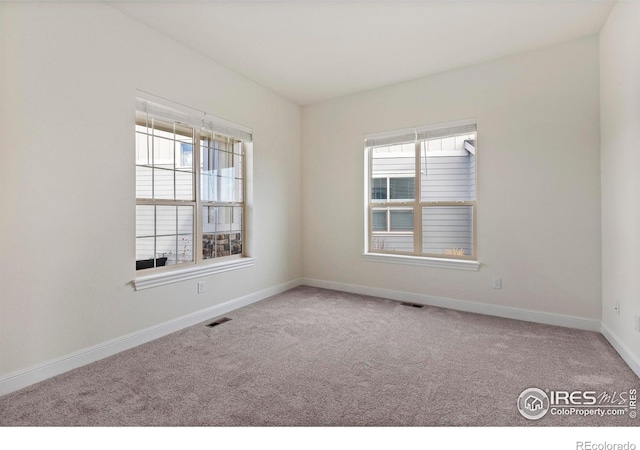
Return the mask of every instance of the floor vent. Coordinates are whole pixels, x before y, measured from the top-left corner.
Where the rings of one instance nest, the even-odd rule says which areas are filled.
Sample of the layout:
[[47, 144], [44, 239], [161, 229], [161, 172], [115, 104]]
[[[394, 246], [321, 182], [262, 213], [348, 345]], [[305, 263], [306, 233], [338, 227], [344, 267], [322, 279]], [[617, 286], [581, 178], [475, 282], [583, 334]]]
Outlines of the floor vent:
[[410, 306], [416, 308], [424, 308], [425, 305], [413, 303], [407, 302], [401, 302], [401, 305], [406, 306]]
[[207, 324], [205, 325], [208, 327], [214, 327], [216, 326], [232, 320], [233, 319], [231, 319], [227, 317], [222, 317], [224, 318], [217, 319], [214, 321]]

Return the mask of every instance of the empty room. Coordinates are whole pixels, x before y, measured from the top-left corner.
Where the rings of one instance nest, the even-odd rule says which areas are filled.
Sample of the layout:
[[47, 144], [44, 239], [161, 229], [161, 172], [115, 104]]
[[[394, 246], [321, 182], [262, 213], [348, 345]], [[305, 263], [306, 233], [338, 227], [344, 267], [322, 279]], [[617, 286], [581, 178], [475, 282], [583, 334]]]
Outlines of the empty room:
[[638, 427], [636, 399], [640, 363], [640, 3], [629, 1], [418, 1], [106, 2], [0, 1], [0, 426], [429, 427]]

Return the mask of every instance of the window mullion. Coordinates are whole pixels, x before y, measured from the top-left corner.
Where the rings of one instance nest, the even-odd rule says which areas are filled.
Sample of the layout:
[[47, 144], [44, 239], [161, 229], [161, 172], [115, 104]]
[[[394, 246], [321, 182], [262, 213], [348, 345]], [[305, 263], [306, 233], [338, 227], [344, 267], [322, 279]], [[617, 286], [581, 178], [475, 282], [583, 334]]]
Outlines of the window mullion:
[[372, 159], [373, 149], [371, 148], [367, 150], [367, 157], [366, 161], [367, 173], [366, 195], [368, 207], [367, 215], [368, 213], [367, 228], [367, 237], [365, 243], [365, 252], [369, 252], [372, 250], [373, 236], [373, 208], [371, 194], [373, 183], [372, 175], [373, 171], [372, 166]]
[[194, 246], [193, 244], [194, 260], [197, 265], [203, 261], [203, 252], [202, 248], [203, 242], [203, 226], [202, 199], [200, 198], [201, 172], [200, 166], [201, 162], [201, 152], [200, 145], [202, 137], [197, 129], [194, 132], [194, 147], [192, 159], [192, 167], [194, 179], [193, 187], [194, 191], [193, 193], [195, 201], [194, 224]]
[[388, 176], [385, 177], [386, 181], [386, 198], [387, 202], [389, 202], [391, 201], [390, 182], [390, 177]]
[[414, 248], [414, 254], [419, 256], [422, 252], [422, 213], [420, 205], [421, 193], [421, 181], [420, 148], [420, 142], [416, 140], [415, 145], [415, 165], [414, 188], [414, 224], [413, 222], [414, 230], [413, 236]]

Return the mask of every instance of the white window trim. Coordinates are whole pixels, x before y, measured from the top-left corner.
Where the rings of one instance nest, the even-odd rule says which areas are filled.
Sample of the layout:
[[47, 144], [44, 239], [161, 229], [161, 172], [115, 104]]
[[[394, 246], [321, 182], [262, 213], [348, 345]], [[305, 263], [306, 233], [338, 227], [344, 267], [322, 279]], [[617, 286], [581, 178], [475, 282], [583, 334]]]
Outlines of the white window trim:
[[[142, 274], [138, 270], [132, 282], [133, 287], [137, 291], [229, 271], [252, 267], [256, 258], [248, 256], [246, 252], [250, 252], [249, 226], [247, 224], [246, 206], [250, 204], [252, 196], [245, 183], [244, 187], [243, 212], [243, 256], [221, 257], [219, 261], [212, 259], [203, 260], [194, 254], [194, 261], [183, 265], [176, 265], [153, 269], [151, 273]], [[159, 114], [159, 120], [177, 120], [191, 127], [202, 126], [206, 125], [216, 133], [226, 135], [243, 142], [243, 145], [251, 145], [253, 130], [235, 123], [210, 115], [205, 112], [141, 91], [137, 89], [136, 104], [136, 111], [146, 111], [152, 115]], [[203, 203], [198, 198], [195, 202], [196, 216], [196, 224], [194, 228], [194, 240], [200, 223], [200, 209]], [[245, 152], [244, 180], [246, 184], [246, 179], [250, 156]], [[194, 175], [196, 179], [194, 189], [199, 190], [197, 170], [194, 166]], [[203, 236], [201, 230], [198, 235]]]
[[166, 272], [136, 277], [133, 284], [136, 291], [147, 289], [182, 281], [239, 269], [250, 267], [255, 264], [255, 258], [249, 257], [244, 257], [229, 261], [224, 261], [219, 263], [200, 265], [192, 265], [186, 268], [171, 270], [170, 272]]
[[472, 260], [464, 260], [440, 258], [407, 255], [403, 255], [376, 253], [363, 253], [363, 257], [366, 261], [421, 266], [449, 269], [453, 269], [469, 271], [478, 271], [480, 267], [480, 262]]

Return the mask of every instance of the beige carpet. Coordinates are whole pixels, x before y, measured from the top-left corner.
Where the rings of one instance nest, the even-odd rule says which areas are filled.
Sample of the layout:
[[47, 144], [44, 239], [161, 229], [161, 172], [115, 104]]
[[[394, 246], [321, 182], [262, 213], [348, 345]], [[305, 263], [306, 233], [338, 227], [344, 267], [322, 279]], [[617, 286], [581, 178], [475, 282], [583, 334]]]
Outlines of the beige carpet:
[[391, 301], [307, 287], [300, 287], [226, 315], [233, 320], [211, 329], [201, 324], [0, 398], [0, 425], [183, 426], [255, 426], [260, 425], [303, 426], [526, 426], [530, 425], [637, 426], [640, 422], [628, 417], [605, 417], [553, 416], [549, 414], [534, 422], [522, 417], [515, 406], [519, 395], [526, 388], [620, 392], [639, 387], [639, 380], [600, 334], [460, 312], [433, 307], [415, 308]]

